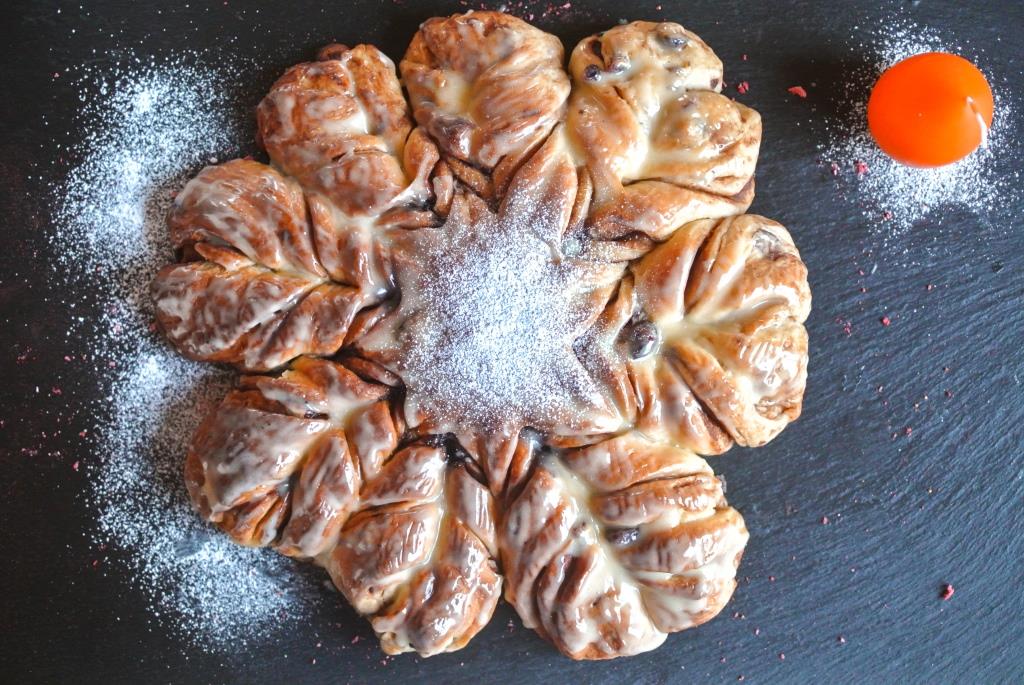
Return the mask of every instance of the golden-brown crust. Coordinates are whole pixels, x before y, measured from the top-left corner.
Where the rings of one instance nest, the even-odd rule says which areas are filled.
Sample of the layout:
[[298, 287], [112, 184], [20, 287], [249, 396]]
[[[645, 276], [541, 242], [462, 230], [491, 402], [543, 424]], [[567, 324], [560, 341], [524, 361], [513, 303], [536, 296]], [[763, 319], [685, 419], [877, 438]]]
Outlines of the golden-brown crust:
[[488, 620], [500, 595], [501, 579], [497, 571], [493, 502], [486, 488], [461, 465], [448, 465], [444, 447], [421, 443], [399, 446], [404, 423], [391, 410], [388, 387], [364, 381], [340, 364], [305, 357], [278, 376], [248, 377], [204, 423], [194, 438], [185, 465], [186, 486], [199, 512], [242, 544], [274, 547], [283, 554], [314, 560], [326, 567], [337, 585], [359, 612], [368, 615], [387, 653], [414, 651], [426, 656], [463, 646]]
[[428, 131], [446, 155], [489, 171], [507, 158], [512, 165], [545, 137], [562, 118], [569, 89], [568, 79], [562, 68], [563, 50], [559, 40], [515, 17], [498, 12], [482, 11], [426, 20], [413, 38], [400, 65], [403, 80], [408, 90], [415, 120]]
[[355, 313], [369, 301], [367, 294], [354, 287], [330, 280], [313, 246], [305, 201], [300, 186], [270, 167], [249, 160], [235, 160], [216, 167], [207, 167], [177, 195], [168, 222], [173, 243], [203, 259], [162, 268], [152, 286], [157, 324], [182, 353], [194, 359], [230, 363], [249, 370], [270, 370], [302, 354], [329, 355], [340, 349]]
[[699, 37], [675, 23], [634, 22], [582, 40], [573, 51], [569, 65], [574, 84], [566, 123], [594, 180], [595, 203], [588, 223], [598, 237], [617, 238], [639, 231], [661, 241], [682, 224], [698, 218], [715, 218], [744, 212], [752, 200], [752, 181], [761, 135], [760, 116], [754, 111], [721, 95], [722, 63]]
[[755, 215], [697, 221], [686, 225], [632, 266], [633, 279], [622, 282], [620, 305], [608, 315], [609, 324], [591, 352], [603, 376], [620, 389], [628, 377], [637, 411], [636, 426], [648, 435], [664, 437], [703, 454], [720, 454], [734, 442], [749, 446], [763, 445], [799, 416], [806, 379], [807, 335], [803, 323], [811, 309], [807, 271], [787, 231], [777, 223]]
[[[424, 133], [414, 131], [393, 63], [375, 47], [363, 45], [350, 49], [337, 45], [326, 47], [321, 61], [296, 65], [279, 78], [257, 108], [259, 137], [275, 165], [298, 179], [304, 188], [313, 224], [312, 237], [323, 265], [333, 280], [352, 285], [378, 299], [390, 289], [386, 250], [380, 238], [379, 220], [391, 210], [420, 205], [433, 197], [429, 177], [440, 156], [435, 145]], [[388, 224], [396, 224], [396, 216], [392, 214]]]
[[412, 126], [407, 107], [391, 61], [373, 46], [360, 45], [350, 50], [341, 50], [339, 46], [329, 53], [330, 59], [296, 65], [279, 78], [256, 109], [260, 139], [274, 163], [285, 172], [300, 178], [347, 154], [373, 150], [399, 158]]
[[643, 652], [660, 646], [667, 634], [703, 623], [723, 609], [735, 586], [735, 572], [748, 536], [742, 517], [725, 503], [722, 487], [704, 461], [686, 450], [653, 442], [637, 433], [629, 433], [588, 447], [544, 454], [514, 497], [509, 498], [498, 536], [506, 574], [506, 598], [515, 606], [522, 619], [572, 659], [603, 659]]

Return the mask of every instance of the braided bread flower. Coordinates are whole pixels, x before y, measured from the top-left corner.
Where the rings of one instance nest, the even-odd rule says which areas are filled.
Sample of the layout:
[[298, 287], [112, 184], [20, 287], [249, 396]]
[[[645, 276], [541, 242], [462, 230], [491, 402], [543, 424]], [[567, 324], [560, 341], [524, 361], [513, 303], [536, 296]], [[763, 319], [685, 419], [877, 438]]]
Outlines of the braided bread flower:
[[804, 266], [788, 232], [774, 221], [743, 213], [751, 202], [760, 131], [759, 114], [720, 95], [722, 63], [698, 37], [675, 24], [636, 22], [587, 38], [573, 51], [566, 74], [560, 41], [507, 14], [475, 12], [424, 22], [398, 68], [373, 46], [328, 46], [316, 62], [297, 65], [280, 78], [258, 107], [259, 135], [272, 164], [238, 160], [205, 169], [177, 196], [168, 223], [182, 262], [163, 268], [152, 286], [158, 323], [173, 345], [193, 359], [231, 364], [248, 374], [197, 431], [184, 466], [188, 490], [199, 513], [242, 544], [266, 547], [322, 565], [354, 608], [370, 620], [386, 652], [429, 655], [461, 648], [487, 623], [502, 591], [527, 623], [573, 659], [598, 659], [639, 653], [715, 616], [729, 600], [748, 533], [740, 514], [726, 504], [723, 485], [700, 456], [769, 441], [799, 415], [806, 377], [809, 290]]

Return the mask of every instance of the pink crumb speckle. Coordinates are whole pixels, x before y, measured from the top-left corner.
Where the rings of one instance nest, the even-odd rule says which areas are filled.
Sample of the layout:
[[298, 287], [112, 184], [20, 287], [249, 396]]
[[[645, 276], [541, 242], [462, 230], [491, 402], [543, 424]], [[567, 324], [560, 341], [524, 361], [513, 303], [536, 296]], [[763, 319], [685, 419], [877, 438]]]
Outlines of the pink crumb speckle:
[[746, 94], [749, 90], [750, 87], [748, 81], [742, 81], [736, 85], [737, 92], [741, 94]]
[[891, 325], [891, 320], [889, 316], [885, 315], [880, 318], [880, 322], [883, 326], [887, 327]]
[[800, 86], [792, 86], [787, 89], [788, 92], [801, 98], [806, 98], [807, 94], [806, 90]]
[[944, 584], [942, 590], [940, 594], [940, 600], [946, 601], [950, 599], [955, 593], [955, 589], [952, 584]]
[[854, 163], [854, 169], [858, 176], [862, 176], [868, 173], [869, 169], [867, 163], [861, 160], [856, 160]]

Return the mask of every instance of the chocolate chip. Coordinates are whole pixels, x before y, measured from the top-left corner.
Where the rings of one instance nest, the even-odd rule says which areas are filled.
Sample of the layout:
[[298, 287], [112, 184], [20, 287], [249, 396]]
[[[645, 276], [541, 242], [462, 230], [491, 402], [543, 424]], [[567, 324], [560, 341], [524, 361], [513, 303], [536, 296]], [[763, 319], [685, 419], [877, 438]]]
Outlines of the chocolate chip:
[[710, 88], [715, 90], [718, 86], [720, 82], [718, 78], [712, 78], [710, 82]]
[[633, 359], [640, 359], [652, 353], [661, 338], [658, 328], [651, 322], [647, 320], [639, 320], [630, 324], [625, 331], [625, 341], [629, 355]]
[[598, 57], [602, 57], [602, 43], [598, 40], [594, 40], [589, 43], [590, 50]]
[[591, 64], [586, 67], [583, 72], [583, 77], [586, 81], [595, 82], [599, 80], [601, 75], [601, 70], [597, 65]]

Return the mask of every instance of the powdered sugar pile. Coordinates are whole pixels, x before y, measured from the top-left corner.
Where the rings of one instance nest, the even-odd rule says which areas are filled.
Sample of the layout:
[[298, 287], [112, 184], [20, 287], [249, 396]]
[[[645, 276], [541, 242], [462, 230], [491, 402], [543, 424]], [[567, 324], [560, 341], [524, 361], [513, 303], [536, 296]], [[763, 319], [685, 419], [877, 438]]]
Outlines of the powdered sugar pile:
[[271, 552], [246, 550], [201, 522], [189, 504], [181, 473], [188, 442], [201, 417], [224, 395], [235, 374], [181, 359], [151, 329], [150, 283], [160, 266], [173, 259], [164, 221], [172, 196], [192, 174], [214, 158], [236, 155], [244, 134], [231, 84], [241, 82], [237, 66], [198, 67], [204, 56], [190, 53], [162, 62], [132, 60], [111, 71], [88, 67], [81, 71], [80, 144], [67, 152], [79, 162], [53, 192], [56, 202], [52, 240], [58, 271], [70, 280], [69, 293], [94, 293], [103, 314], [99, 321], [82, 320], [82, 329], [67, 332], [100, 361], [96, 370], [106, 397], [95, 432], [100, 460], [90, 467], [92, 489], [89, 498], [96, 511], [95, 543], [126, 569], [131, 582], [144, 591], [158, 620], [203, 648], [220, 649], [277, 631], [287, 616], [303, 610], [306, 589], [291, 562]]
[[[854, 48], [871, 61], [869, 65], [850, 74], [838, 104], [840, 115], [827, 118], [827, 142], [821, 146], [823, 161], [830, 166], [841, 187], [853, 189], [862, 199], [863, 214], [881, 235], [883, 247], [888, 247], [915, 224], [933, 213], [954, 207], [982, 213], [1001, 204], [1001, 199], [1019, 190], [1019, 172], [999, 168], [999, 159], [1013, 153], [1007, 149], [1009, 125], [1014, 115], [1003, 80], [998, 79], [996, 68], [985, 59], [983, 50], [957, 44], [933, 31], [906, 20], [895, 19], [878, 28]], [[866, 103], [872, 87], [882, 71], [908, 56], [931, 51], [956, 53], [976, 63], [990, 81], [995, 99], [995, 114], [987, 145], [956, 164], [932, 169], [912, 168], [896, 162], [879, 149], [868, 132], [866, 122]]]

